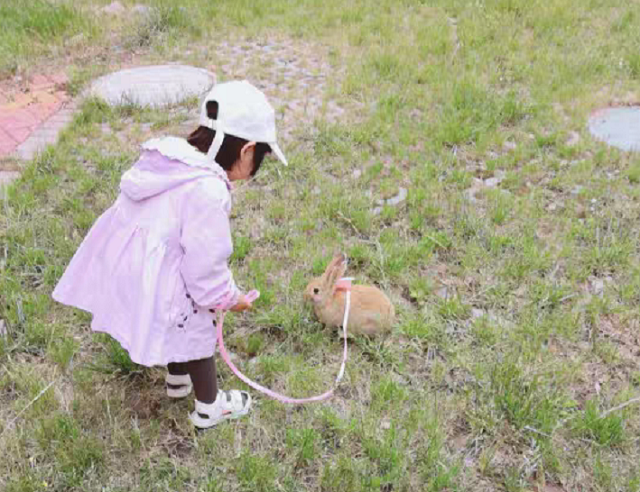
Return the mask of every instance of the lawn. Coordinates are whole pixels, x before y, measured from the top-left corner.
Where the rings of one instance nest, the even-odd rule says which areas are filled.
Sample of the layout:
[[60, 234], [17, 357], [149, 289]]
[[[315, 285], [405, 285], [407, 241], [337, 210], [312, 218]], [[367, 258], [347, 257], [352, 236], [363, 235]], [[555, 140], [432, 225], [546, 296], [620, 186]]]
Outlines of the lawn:
[[[350, 255], [349, 276], [385, 289], [397, 307], [398, 321], [390, 336], [352, 340], [345, 378], [333, 400], [294, 408], [253, 393], [255, 407], [248, 418], [196, 433], [186, 418], [194, 400], [170, 401], [164, 393], [164, 368], [138, 368], [112, 339], [90, 332], [90, 316], [54, 303], [49, 295], [84, 235], [117, 194], [120, 176], [136, 159], [142, 141], [163, 134], [186, 135], [198, 121], [195, 99], [161, 111], [129, 106], [112, 109], [98, 100], [86, 99], [58, 144], [23, 166], [23, 174], [0, 202], [0, 316], [8, 331], [0, 340], [0, 489], [7, 491], [508, 491], [640, 491], [640, 351], [640, 155], [611, 149], [591, 138], [586, 126], [590, 113], [604, 106], [640, 102], [640, 0], [507, 0], [251, 1], [247, 0], [156, 2], [148, 13], [133, 13], [134, 1], [123, 1], [124, 15], [104, 14], [105, 0], [4, 2], [0, 6], [0, 73], [4, 84], [48, 68], [68, 71], [70, 93], [79, 95], [93, 77], [124, 66], [177, 62], [215, 69], [219, 81], [242, 77], [262, 86], [279, 110], [280, 132], [291, 166], [265, 165], [257, 180], [235, 191], [232, 223], [235, 245], [232, 267], [241, 286], [263, 292], [251, 313], [227, 316], [227, 344], [240, 368], [258, 382], [299, 398], [324, 391], [332, 382], [341, 360], [340, 339], [319, 324], [301, 297], [305, 285], [340, 249]], [[244, 388], [219, 358], [219, 375], [224, 388]], [[403, 189], [408, 197], [398, 205], [380, 205]]]

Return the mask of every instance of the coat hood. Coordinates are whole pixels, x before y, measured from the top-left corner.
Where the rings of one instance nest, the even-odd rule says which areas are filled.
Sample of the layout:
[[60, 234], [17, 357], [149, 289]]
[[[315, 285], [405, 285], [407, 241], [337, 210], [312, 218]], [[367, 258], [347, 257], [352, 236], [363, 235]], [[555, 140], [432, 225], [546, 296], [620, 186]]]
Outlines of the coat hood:
[[225, 171], [218, 164], [207, 161], [206, 155], [194, 148], [184, 139], [173, 137], [166, 137], [159, 139], [154, 139], [143, 144], [143, 154], [133, 167], [123, 174], [120, 185], [121, 190], [130, 200], [139, 201], [152, 197], [197, 179], [206, 177], [217, 176], [227, 184], [227, 188], [232, 189]]

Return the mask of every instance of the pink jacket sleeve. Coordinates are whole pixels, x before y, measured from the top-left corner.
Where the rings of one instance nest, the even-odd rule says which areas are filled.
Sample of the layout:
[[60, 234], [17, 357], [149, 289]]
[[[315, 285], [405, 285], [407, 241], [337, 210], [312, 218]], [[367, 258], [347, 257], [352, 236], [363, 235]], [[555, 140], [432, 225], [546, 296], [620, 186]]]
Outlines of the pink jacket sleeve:
[[181, 273], [188, 292], [196, 304], [206, 309], [217, 308], [228, 309], [236, 304], [240, 294], [228, 265], [228, 260], [233, 251], [229, 219], [224, 200], [220, 196], [218, 184], [214, 182], [214, 186], [203, 180], [195, 186], [184, 207], [182, 218], [181, 244], [184, 254], [181, 266]]

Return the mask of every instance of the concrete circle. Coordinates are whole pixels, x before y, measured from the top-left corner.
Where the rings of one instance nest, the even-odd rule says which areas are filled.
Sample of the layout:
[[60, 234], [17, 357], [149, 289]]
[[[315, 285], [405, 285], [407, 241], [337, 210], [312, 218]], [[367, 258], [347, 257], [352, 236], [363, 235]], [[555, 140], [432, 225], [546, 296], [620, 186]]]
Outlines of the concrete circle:
[[160, 65], [156, 66], [147, 66], [124, 70], [109, 74], [98, 79], [92, 84], [89, 93], [102, 99], [112, 106], [131, 104], [153, 107], [161, 107], [177, 103], [187, 98], [195, 96], [199, 97], [206, 93], [215, 84], [215, 76], [206, 70], [190, 66], [180, 65]]
[[640, 151], [640, 106], [633, 106], [631, 107], [614, 107], [601, 110], [595, 113], [589, 120], [589, 129], [592, 135], [598, 139], [603, 141], [609, 145], [627, 151]]

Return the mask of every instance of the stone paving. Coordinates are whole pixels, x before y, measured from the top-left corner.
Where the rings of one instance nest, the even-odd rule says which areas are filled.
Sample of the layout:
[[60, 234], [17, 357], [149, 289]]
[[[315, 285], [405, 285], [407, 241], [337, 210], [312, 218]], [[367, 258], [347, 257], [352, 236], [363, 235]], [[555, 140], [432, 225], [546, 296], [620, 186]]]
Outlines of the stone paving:
[[297, 128], [312, 128], [315, 118], [321, 118], [330, 123], [342, 122], [348, 114], [354, 116], [359, 108], [345, 108], [340, 102], [329, 96], [332, 86], [338, 89], [345, 75], [345, 66], [335, 66], [330, 63], [328, 50], [321, 46], [288, 39], [268, 39], [254, 40], [234, 39], [220, 42], [210, 50], [211, 58], [217, 62], [216, 72], [220, 81], [235, 79], [247, 79], [263, 91], [277, 110], [279, 132], [285, 142], [292, 139], [292, 134]]
[[[341, 121], [355, 113], [354, 108], [346, 108], [328, 96], [332, 87], [339, 88], [345, 69], [328, 64], [328, 53], [320, 47], [286, 39], [266, 39], [255, 41], [238, 39], [224, 41], [206, 50], [206, 60], [218, 62], [211, 71], [182, 65], [173, 65], [142, 67], [129, 67], [97, 79], [84, 94], [100, 96], [111, 104], [133, 103], [155, 107], [175, 103], [191, 96], [199, 96], [206, 92], [216, 80], [247, 79], [265, 91], [278, 113], [279, 140], [291, 143], [299, 140], [292, 135], [302, 129], [312, 129], [315, 118], [322, 118], [330, 123]], [[71, 121], [76, 105], [63, 90], [67, 77], [60, 73], [53, 75], [37, 75], [26, 81], [19, 90], [13, 80], [0, 83], [0, 162], [7, 159], [30, 160], [48, 144], [55, 143], [59, 131]], [[178, 107], [170, 111], [183, 113], [183, 129], [190, 132], [197, 126], [199, 109], [196, 104], [193, 108]], [[19, 176], [18, 169], [0, 165], [0, 187]], [[12, 86], [7, 86], [7, 82], [14, 82]]]
[[64, 89], [67, 79], [64, 73], [38, 74], [23, 82], [19, 79], [13, 79], [10, 84], [6, 81], [0, 84], [0, 197], [5, 196], [4, 188], [20, 176], [20, 167], [10, 161], [17, 159], [30, 160], [47, 145], [55, 143], [59, 132], [71, 120], [74, 107]]

